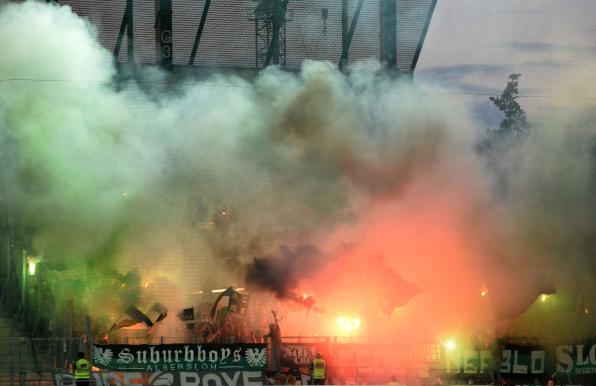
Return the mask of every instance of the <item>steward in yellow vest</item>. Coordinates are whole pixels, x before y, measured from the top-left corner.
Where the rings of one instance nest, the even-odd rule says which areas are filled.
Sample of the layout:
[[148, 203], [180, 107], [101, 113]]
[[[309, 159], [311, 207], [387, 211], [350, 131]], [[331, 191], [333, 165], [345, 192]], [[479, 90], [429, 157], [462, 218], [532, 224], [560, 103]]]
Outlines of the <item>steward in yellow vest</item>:
[[321, 354], [318, 352], [316, 358], [313, 359], [312, 364], [312, 370], [313, 384], [318, 385], [324, 385], [326, 377], [326, 362], [322, 358]]
[[89, 385], [91, 376], [91, 367], [89, 362], [85, 358], [85, 354], [82, 352], [78, 352], [78, 359], [75, 363], [74, 370], [74, 375], [77, 386], [82, 385]]

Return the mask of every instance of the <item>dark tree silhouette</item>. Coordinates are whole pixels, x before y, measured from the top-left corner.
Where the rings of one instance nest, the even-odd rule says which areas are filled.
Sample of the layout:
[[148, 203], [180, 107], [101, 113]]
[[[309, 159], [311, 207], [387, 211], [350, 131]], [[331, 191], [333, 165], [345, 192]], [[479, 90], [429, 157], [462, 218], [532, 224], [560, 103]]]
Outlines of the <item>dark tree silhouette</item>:
[[490, 101], [501, 111], [505, 114], [499, 126], [499, 129], [494, 130], [488, 129], [501, 136], [509, 136], [511, 135], [524, 137], [528, 134], [530, 126], [528, 122], [526, 113], [522, 108], [518, 101], [519, 96], [518, 85], [521, 74], [511, 74], [508, 82], [500, 97], [489, 97]]
[[[529, 136], [530, 128], [526, 113], [522, 108], [518, 101], [519, 95], [518, 85], [521, 74], [511, 74], [507, 84], [500, 97], [489, 97], [490, 101], [504, 114], [504, 116], [497, 129], [488, 128], [486, 134], [478, 145], [478, 152], [486, 158], [487, 168], [492, 174], [495, 189], [498, 195], [503, 196], [507, 196], [509, 189], [508, 170], [511, 166], [511, 157], [506, 156], [524, 141]], [[510, 161], [505, 162], [506, 158]]]

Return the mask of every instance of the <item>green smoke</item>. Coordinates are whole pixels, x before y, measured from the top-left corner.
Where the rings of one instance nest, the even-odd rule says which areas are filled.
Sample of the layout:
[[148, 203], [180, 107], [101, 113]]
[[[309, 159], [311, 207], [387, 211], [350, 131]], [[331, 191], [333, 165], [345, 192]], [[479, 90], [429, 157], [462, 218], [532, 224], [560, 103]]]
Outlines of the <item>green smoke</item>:
[[[131, 304], [143, 310], [157, 300], [173, 310], [192, 301], [185, 295], [193, 291], [241, 283], [243, 262], [274, 253], [280, 245], [316, 244], [324, 252], [359, 243], [359, 226], [365, 227], [369, 209], [400, 204], [403, 197], [415, 191], [432, 200], [445, 192], [464, 192], [443, 210], [456, 219], [463, 212], [478, 215], [457, 236], [472, 239], [464, 261], [494, 270], [524, 274], [539, 268], [552, 274], [561, 289], [580, 285], [582, 294], [593, 294], [592, 223], [593, 170], [593, 115], [581, 111], [544, 119], [541, 129], [517, 153], [511, 154], [513, 194], [508, 201], [492, 202], [487, 175], [480, 169], [474, 146], [478, 133], [465, 108], [433, 91], [427, 92], [355, 67], [348, 77], [327, 63], [305, 62], [300, 73], [289, 74], [270, 67], [250, 82], [234, 77], [213, 76], [209, 81], [178, 85], [175, 90], [160, 90], [158, 71], [146, 71], [145, 78], [156, 81], [155, 90], [143, 91], [134, 84], [115, 84], [111, 55], [94, 40], [94, 28], [65, 7], [29, 2], [3, 6], [0, 16], [0, 36], [19, 36], [0, 41], [0, 114], [2, 179], [11, 227], [22, 241], [20, 246], [42, 256], [55, 315], [59, 315], [73, 298], [78, 315], [90, 314], [104, 332]], [[409, 266], [417, 267], [417, 256], [408, 256]], [[456, 307], [460, 299], [438, 299]], [[499, 244], [496, 248], [477, 247], [482, 244]], [[391, 250], [386, 254], [399, 256], [400, 250]]]

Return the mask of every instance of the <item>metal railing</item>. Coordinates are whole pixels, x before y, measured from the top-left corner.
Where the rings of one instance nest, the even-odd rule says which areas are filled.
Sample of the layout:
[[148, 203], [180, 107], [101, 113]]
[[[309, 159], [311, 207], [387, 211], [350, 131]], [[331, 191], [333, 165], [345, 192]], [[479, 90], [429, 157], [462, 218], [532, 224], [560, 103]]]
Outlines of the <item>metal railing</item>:
[[79, 338], [38, 338], [16, 337], [1, 337], [0, 342], [0, 385], [53, 385], [52, 374], [57, 370], [64, 370], [68, 369], [73, 358], [75, 358], [77, 353], [83, 349], [83, 341]]

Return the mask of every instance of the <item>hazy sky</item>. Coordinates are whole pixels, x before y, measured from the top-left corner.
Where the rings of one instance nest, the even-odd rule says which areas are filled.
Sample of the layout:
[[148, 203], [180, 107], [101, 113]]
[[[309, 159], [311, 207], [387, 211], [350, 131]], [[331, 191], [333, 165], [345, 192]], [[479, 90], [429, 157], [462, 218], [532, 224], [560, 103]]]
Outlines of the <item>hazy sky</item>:
[[[566, 97], [563, 85], [567, 85], [570, 77], [578, 77], [580, 73], [596, 73], [596, 1], [592, 0], [438, 0], [434, 15], [417, 69], [417, 81], [433, 80], [467, 93], [494, 93], [503, 89], [509, 73], [518, 72], [523, 74], [520, 86], [522, 95]], [[539, 109], [552, 104], [567, 103], [564, 99], [527, 97], [522, 102], [529, 110]], [[594, 82], [584, 82], [582, 97], [590, 96], [595, 99], [583, 99], [587, 103], [596, 104], [596, 87]], [[486, 96], [460, 96], [475, 102], [479, 111], [486, 109]]]

